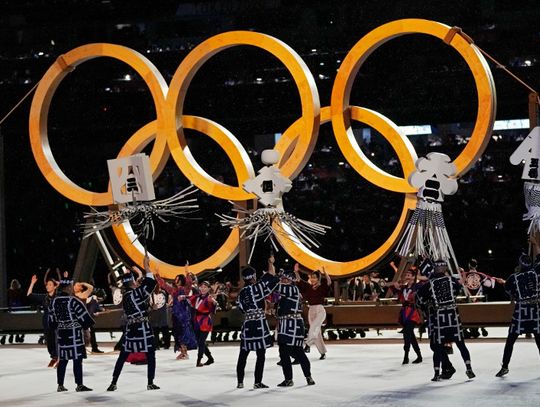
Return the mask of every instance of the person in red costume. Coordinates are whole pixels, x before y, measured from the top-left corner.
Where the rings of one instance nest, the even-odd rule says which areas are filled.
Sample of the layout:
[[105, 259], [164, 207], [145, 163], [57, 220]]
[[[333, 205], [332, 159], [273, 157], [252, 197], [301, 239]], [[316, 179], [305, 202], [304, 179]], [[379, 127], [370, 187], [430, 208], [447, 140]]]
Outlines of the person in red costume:
[[417, 358], [411, 363], [416, 364], [421, 363], [423, 359], [420, 350], [416, 337], [414, 333], [414, 328], [422, 322], [421, 316], [415, 304], [416, 292], [419, 286], [416, 282], [416, 274], [411, 270], [405, 271], [401, 282], [395, 282], [392, 288], [393, 292], [397, 295], [399, 301], [402, 305], [399, 315], [398, 323], [404, 328], [402, 330], [404, 342], [404, 358], [402, 364], [409, 364], [409, 352], [411, 345], [417, 356]]

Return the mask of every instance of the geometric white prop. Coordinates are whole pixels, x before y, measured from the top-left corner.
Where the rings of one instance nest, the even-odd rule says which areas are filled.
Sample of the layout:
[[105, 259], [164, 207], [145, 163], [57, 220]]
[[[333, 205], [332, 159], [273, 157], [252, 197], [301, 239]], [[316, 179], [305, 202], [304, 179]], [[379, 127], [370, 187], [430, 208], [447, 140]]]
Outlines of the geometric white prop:
[[440, 153], [432, 152], [427, 155], [426, 158], [422, 157], [418, 159], [416, 163], [417, 171], [415, 171], [408, 177], [409, 184], [418, 189], [417, 197], [432, 201], [442, 202], [444, 199], [444, 195], [452, 195], [458, 190], [458, 184], [456, 179], [450, 177], [455, 175], [456, 171], [456, 167], [447, 155]]
[[[234, 206], [233, 211], [243, 215], [243, 217], [235, 217], [224, 214], [216, 214], [219, 218], [222, 226], [240, 229], [240, 239], [254, 240], [248, 262], [249, 263], [253, 254], [257, 239], [260, 236], [270, 241], [274, 249], [278, 252], [278, 248], [272, 237], [277, 233], [281, 233], [294, 240], [309, 247], [314, 246], [319, 248], [319, 244], [313, 235], [316, 234], [323, 235], [330, 227], [298, 218], [284, 211], [282, 199], [283, 194], [290, 191], [292, 183], [289, 179], [283, 176], [275, 164], [279, 163], [279, 153], [275, 150], [264, 150], [261, 156], [262, 161], [265, 166], [260, 170], [255, 178], [250, 179], [243, 184], [244, 190], [257, 196], [258, 200], [265, 207], [254, 210], [247, 210], [232, 202]], [[279, 231], [273, 227], [274, 221], [282, 226]], [[293, 232], [289, 234], [286, 229]]]
[[524, 186], [525, 204], [528, 212], [523, 216], [524, 220], [530, 221], [528, 232], [529, 236], [540, 232], [540, 184], [537, 182], [540, 181], [540, 171], [539, 167], [540, 157], [540, 127], [536, 126], [522, 142], [510, 157], [510, 162], [514, 165], [518, 165], [524, 162], [524, 167], [521, 179], [525, 180]]
[[510, 162], [514, 165], [518, 165], [524, 162], [524, 167], [522, 175], [522, 179], [527, 180], [540, 180], [540, 171], [539, 167], [540, 157], [540, 126], [536, 126], [522, 142], [510, 157]]
[[114, 202], [118, 204], [136, 201], [150, 201], [155, 199], [154, 189], [149, 158], [146, 154], [140, 153], [131, 156], [109, 160], [107, 160], [108, 169], [111, 183], [111, 188]]
[[254, 178], [247, 181], [243, 184], [243, 189], [247, 192], [255, 194], [258, 198], [258, 201], [267, 207], [282, 207], [282, 196], [292, 188], [292, 182], [281, 174], [279, 169], [275, 166], [279, 161], [279, 153], [275, 150], [264, 150], [262, 154], [262, 161], [265, 166], [258, 171], [258, 175]]

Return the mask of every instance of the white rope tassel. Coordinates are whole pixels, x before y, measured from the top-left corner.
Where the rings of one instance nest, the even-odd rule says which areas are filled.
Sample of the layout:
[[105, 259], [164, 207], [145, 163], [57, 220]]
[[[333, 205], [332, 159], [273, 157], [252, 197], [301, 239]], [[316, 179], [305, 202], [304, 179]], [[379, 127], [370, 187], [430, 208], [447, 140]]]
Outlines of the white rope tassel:
[[528, 219], [530, 222], [528, 232], [529, 236], [536, 233], [540, 232], [540, 184], [531, 182], [524, 182], [524, 188], [525, 204], [527, 209], [527, 213], [523, 215], [523, 220], [527, 221]]
[[441, 204], [437, 202], [430, 202], [420, 199], [401, 239], [398, 245], [397, 253], [402, 256], [406, 256], [413, 254], [415, 257], [422, 256], [426, 258], [448, 260], [454, 257], [450, 239], [445, 226]]
[[[246, 215], [242, 219], [225, 214], [216, 214], [219, 218], [222, 226], [239, 229], [241, 238], [253, 241], [252, 253], [250, 255], [250, 259], [258, 237], [262, 237], [265, 241], [269, 239], [277, 252], [277, 246], [273, 239], [277, 234], [295, 240], [308, 247], [319, 247], [320, 243], [316, 240], [315, 235], [324, 235], [330, 227], [325, 225], [297, 218], [281, 209], [269, 207], [260, 208], [252, 212], [246, 210], [232, 202], [234, 206], [233, 211]], [[274, 221], [278, 222], [283, 226], [288, 226], [278, 231], [272, 227]]]

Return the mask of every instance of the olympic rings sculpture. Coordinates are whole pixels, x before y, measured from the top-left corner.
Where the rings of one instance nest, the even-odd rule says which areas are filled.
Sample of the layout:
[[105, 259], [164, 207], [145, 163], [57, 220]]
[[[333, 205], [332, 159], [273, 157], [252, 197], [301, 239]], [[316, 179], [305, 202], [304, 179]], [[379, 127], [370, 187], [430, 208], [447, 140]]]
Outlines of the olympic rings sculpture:
[[[463, 175], [483, 153], [489, 140], [494, 121], [496, 105], [494, 82], [488, 64], [472, 41], [458, 29], [433, 21], [417, 19], [404, 19], [385, 24], [368, 33], [355, 44], [340, 65], [333, 87], [330, 106], [321, 108], [318, 93], [313, 76], [300, 56], [286, 44], [268, 35], [246, 31], [227, 32], [211, 37], [193, 49], [180, 64], [168, 86], [156, 67], [142, 54], [123, 46], [101, 43], [84, 45], [60, 56], [41, 79], [32, 103], [29, 121], [31, 147], [38, 167], [49, 183], [66, 198], [85, 205], [102, 206], [113, 204], [111, 192], [92, 192], [74, 184], [61, 170], [55, 160], [48, 142], [47, 121], [50, 104], [57, 88], [64, 77], [82, 62], [99, 57], [111, 57], [126, 63], [140, 75], [148, 86], [155, 104], [157, 118], [140, 129], [129, 139], [119, 153], [118, 158], [139, 152], [153, 141], [150, 159], [153, 179], [158, 178], [170, 155], [184, 175], [200, 189], [217, 198], [238, 201], [254, 200], [255, 196], [244, 191], [241, 186], [246, 180], [255, 175], [253, 166], [244, 148], [232, 133], [217, 123], [202, 117], [183, 115], [183, 105], [190, 82], [200, 67], [212, 56], [228, 48], [240, 45], [254, 46], [270, 53], [281, 61], [290, 72], [298, 88], [302, 107], [302, 116], [285, 131], [275, 147], [282, 155], [279, 167], [284, 175], [292, 179], [298, 175], [309, 159], [317, 140], [319, 128], [322, 123], [331, 122], [338, 145], [350, 165], [362, 176], [375, 185], [387, 190], [406, 194], [400, 218], [394, 230], [385, 242], [371, 254], [356, 260], [345, 262], [332, 261], [314, 253], [294, 239], [279, 238], [280, 243], [290, 256], [308, 268], [315, 269], [323, 265], [331, 275], [346, 276], [373, 266], [389, 253], [397, 242], [406, 224], [408, 212], [416, 206], [416, 190], [407, 183], [407, 176], [413, 171], [417, 155], [411, 143], [391, 120], [377, 112], [350, 104], [350, 94], [356, 74], [372, 52], [387, 41], [402, 35], [421, 33], [439, 38], [458, 52], [466, 62], [474, 77], [478, 98], [478, 111], [476, 121], [470, 140], [454, 162], [457, 168], [457, 176]], [[196, 161], [189, 150], [184, 133], [185, 128], [197, 130], [210, 137], [221, 146], [233, 164], [238, 182], [238, 186], [224, 184], [210, 176]], [[396, 177], [378, 168], [361, 150], [353, 136], [351, 121], [358, 121], [375, 128], [393, 147], [403, 168], [404, 178]], [[206, 259], [189, 267], [195, 272], [224, 266], [238, 254], [240, 238], [237, 230], [233, 230], [220, 248]], [[142, 264], [143, 250], [129, 223], [114, 227], [114, 232], [121, 246], [134, 262]], [[158, 266], [162, 275], [170, 278], [183, 271], [183, 267], [167, 263], [151, 255], [151, 266]]]

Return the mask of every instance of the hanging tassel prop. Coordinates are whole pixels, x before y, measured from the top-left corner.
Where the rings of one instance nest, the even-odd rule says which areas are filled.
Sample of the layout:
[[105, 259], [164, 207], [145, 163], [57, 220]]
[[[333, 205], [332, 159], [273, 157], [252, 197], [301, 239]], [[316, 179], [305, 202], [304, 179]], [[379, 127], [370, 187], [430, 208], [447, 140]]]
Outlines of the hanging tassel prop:
[[452, 178], [455, 174], [456, 168], [447, 155], [439, 153], [430, 153], [425, 157], [419, 158], [416, 163], [416, 170], [409, 177], [409, 184], [418, 189], [418, 203], [409, 221], [404, 234], [398, 244], [397, 253], [403, 257], [411, 255], [413, 256], [445, 261], [457, 272], [457, 262], [446, 227], [442, 210], [442, 203], [445, 195], [453, 195], [457, 190], [458, 186], [456, 178]]
[[119, 225], [126, 221], [131, 222], [136, 231], [137, 238], [142, 237], [153, 240], [155, 237], [155, 220], [160, 220], [161, 222], [168, 223], [170, 218], [189, 219], [188, 215], [197, 211], [199, 207], [196, 198], [187, 198], [199, 190], [191, 184], [190, 186], [171, 197], [166, 199], [150, 202], [139, 202], [135, 201], [131, 204], [126, 204], [118, 205], [118, 209], [103, 211], [99, 211], [92, 207], [92, 212], [86, 212], [83, 217], [88, 221], [81, 225], [85, 238], [98, 231], [105, 229], [114, 225]]
[[197, 200], [191, 196], [199, 190], [191, 185], [171, 197], [156, 201], [148, 156], [144, 154], [136, 154], [131, 156], [108, 161], [108, 167], [113, 198], [115, 205], [111, 210], [99, 211], [91, 207], [92, 211], [84, 214], [86, 221], [82, 226], [83, 232], [85, 238], [98, 231], [115, 225], [119, 225], [126, 221], [133, 222], [137, 237], [141, 239], [146, 253], [147, 239], [155, 239], [155, 219], [167, 223], [172, 218], [188, 218], [188, 215], [198, 210]]
[[[242, 185], [245, 191], [255, 194], [263, 207], [253, 211], [247, 210], [231, 202], [234, 206], [233, 211], [245, 215], [241, 217], [235, 217], [224, 214], [216, 214], [220, 220], [222, 226], [232, 228], [239, 228], [241, 239], [247, 239], [253, 242], [248, 262], [250, 262], [258, 239], [262, 238], [265, 242], [269, 240], [274, 250], [278, 252], [278, 247], [274, 239], [278, 234], [301, 243], [309, 247], [321, 247], [315, 236], [324, 234], [331, 227], [298, 218], [283, 209], [282, 196], [292, 188], [292, 184], [290, 180], [282, 175], [276, 165], [279, 161], [279, 153], [274, 150], [264, 150], [262, 154], [262, 161], [265, 166], [261, 169], [256, 177], [247, 181]], [[282, 226], [277, 228], [273, 227], [274, 222]]]

